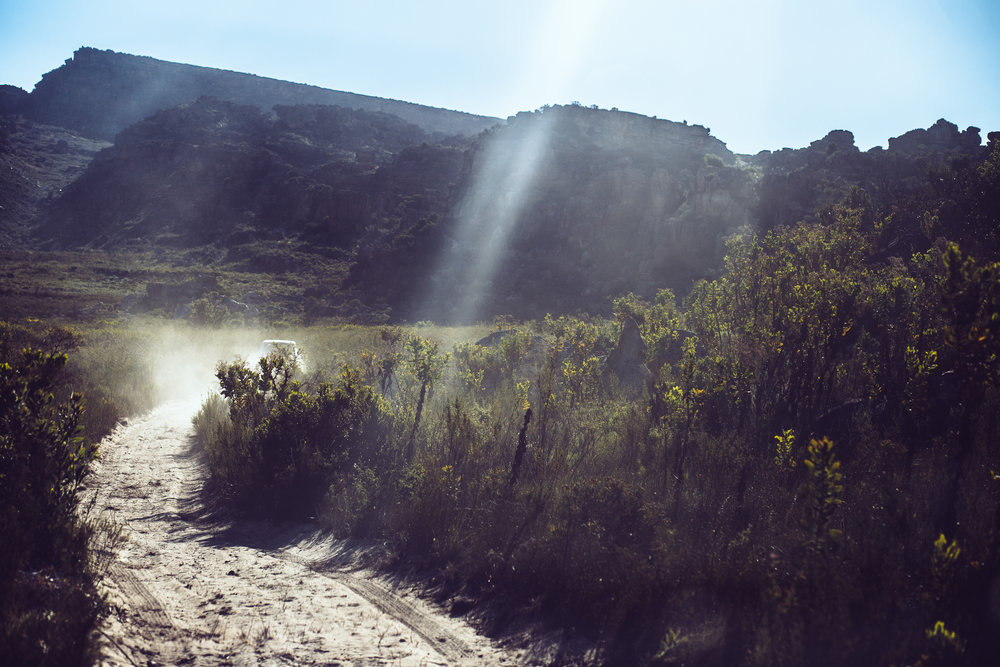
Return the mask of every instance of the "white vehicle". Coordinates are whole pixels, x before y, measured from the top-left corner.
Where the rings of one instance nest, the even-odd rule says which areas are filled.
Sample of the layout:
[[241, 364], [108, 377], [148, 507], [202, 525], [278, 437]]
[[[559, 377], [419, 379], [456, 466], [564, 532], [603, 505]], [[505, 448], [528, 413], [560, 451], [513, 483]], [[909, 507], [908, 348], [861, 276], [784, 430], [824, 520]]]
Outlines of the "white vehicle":
[[300, 371], [305, 372], [305, 365], [301, 353], [294, 340], [274, 339], [267, 339], [262, 342], [257, 355], [258, 360], [273, 354], [278, 354], [294, 364]]

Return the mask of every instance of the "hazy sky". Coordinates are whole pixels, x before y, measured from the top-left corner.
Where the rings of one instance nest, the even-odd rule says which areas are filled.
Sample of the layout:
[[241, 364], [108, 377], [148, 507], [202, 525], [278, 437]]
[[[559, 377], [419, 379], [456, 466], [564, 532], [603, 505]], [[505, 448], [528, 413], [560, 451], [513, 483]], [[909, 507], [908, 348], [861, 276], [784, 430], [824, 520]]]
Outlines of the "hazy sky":
[[804, 146], [832, 129], [852, 130], [861, 149], [885, 144], [888, 138], [944, 117], [963, 128], [974, 124], [985, 132], [1000, 129], [1000, 0], [766, 0], [679, 2], [671, 0], [509, 0], [489, 2], [474, 0], [284, 0], [231, 2], [211, 0], [0, 0], [0, 81], [31, 90], [41, 75], [61, 65], [80, 45], [245, 72], [343, 90], [502, 117], [548, 104], [579, 102], [705, 125], [736, 152]]

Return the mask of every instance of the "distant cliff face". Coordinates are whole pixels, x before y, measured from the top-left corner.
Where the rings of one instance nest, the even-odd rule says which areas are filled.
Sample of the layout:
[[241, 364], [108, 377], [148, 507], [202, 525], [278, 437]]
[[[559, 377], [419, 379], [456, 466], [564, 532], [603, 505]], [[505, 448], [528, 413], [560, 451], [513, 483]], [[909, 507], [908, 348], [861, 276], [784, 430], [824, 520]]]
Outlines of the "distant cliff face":
[[981, 142], [980, 128], [970, 127], [960, 133], [956, 125], [940, 118], [934, 125], [926, 129], [914, 129], [898, 137], [889, 139], [888, 149], [902, 154], [911, 155], [973, 153], [980, 151]]
[[10, 85], [0, 85], [0, 116], [5, 115], [18, 113], [24, 106], [29, 96], [27, 92], [18, 87]]
[[473, 135], [496, 123], [497, 119], [392, 100], [332, 90], [217, 69], [167, 62], [149, 58], [87, 48], [81, 48], [62, 66], [45, 75], [22, 105], [23, 112], [38, 122], [73, 129], [86, 136], [110, 140], [120, 131], [160, 110], [191, 102], [204, 96], [269, 110], [276, 105], [332, 105], [393, 114], [432, 133]]
[[[114, 146], [100, 154], [85, 172], [47, 212], [37, 234], [55, 248], [82, 245], [111, 248], [127, 244], [163, 244], [186, 247], [210, 243], [226, 246], [278, 238], [298, 238], [320, 245], [349, 247], [363, 230], [393, 214], [403, 217], [406, 207], [397, 199], [415, 196], [433, 209], [445, 209], [444, 202], [426, 203], [442, 190], [437, 183], [456, 179], [463, 160], [460, 148], [423, 145], [424, 131], [393, 116], [337, 107], [278, 107], [274, 118], [252, 107], [203, 98], [191, 104], [161, 112], [120, 132]], [[412, 153], [438, 155], [431, 170], [414, 163]]]
[[65, 189], [85, 172], [93, 157], [109, 144], [105, 141], [86, 139], [63, 128], [33, 123], [18, 115], [0, 115], [0, 248], [25, 246], [39, 212], [58, 199]]
[[[961, 163], [972, 169], [985, 154], [977, 127], [960, 132], [948, 121], [889, 140], [889, 148], [859, 152], [851, 132], [837, 129], [806, 147], [737, 157], [704, 127], [573, 105], [520, 113], [505, 122], [244, 75], [82, 48], [66, 65], [48, 74], [31, 94], [10, 86], [0, 88], [0, 246], [26, 245], [29, 231], [43, 247], [214, 247], [207, 255], [257, 271], [292, 270], [297, 258], [271, 262], [262, 246], [294, 243], [297, 252], [327, 254], [351, 271], [347, 287], [358, 297], [403, 319], [461, 320], [507, 313], [528, 319], [549, 312], [606, 311], [612, 298], [630, 291], [649, 297], [665, 285], [682, 291], [698, 278], [714, 276], [720, 267], [726, 237], [744, 228], [763, 230], [824, 217], [823, 209], [852, 197], [880, 217], [880, 231], [895, 243], [913, 234], [936, 188], [962, 188], [961, 180], [928, 182], [928, 174]], [[962, 211], [951, 211], [951, 225], [993, 226], [992, 220], [964, 223]], [[116, 136], [113, 145], [81, 136]]]
[[[362, 255], [353, 275], [357, 285], [392, 304], [397, 312], [413, 318], [456, 319], [499, 312], [532, 318], [553, 310], [599, 310], [608, 306], [611, 297], [631, 291], [653, 294], [659, 286], [683, 286], [711, 271], [721, 257], [724, 236], [751, 222], [755, 203], [754, 174], [735, 165], [735, 156], [704, 128], [617, 112], [569, 106], [519, 114], [480, 138], [468, 153], [464, 176], [455, 204], [442, 224], [410, 232], [409, 245], [424, 256], [403, 260], [396, 245]], [[467, 303], [469, 312], [454, 311], [454, 304]], [[483, 247], [501, 244], [488, 257]], [[523, 177], [509, 175], [524, 169]]]
[[[723, 237], [749, 222], [754, 201], [753, 176], [734, 165], [734, 155], [704, 128], [628, 114], [570, 106], [550, 108], [541, 113], [519, 115], [489, 138], [490, 142], [516, 142], [536, 124], [545, 124], [550, 135], [546, 168], [539, 174], [517, 223], [516, 235], [499, 273], [510, 278], [496, 283], [495, 307], [503, 312], [552, 310], [557, 302], [588, 311], [629, 290], [651, 295], [660, 286], [680, 287], [708, 274], [721, 258]], [[489, 145], [476, 154], [486, 159]]]
[[841, 201], [855, 186], [863, 189], [875, 208], [887, 208], [913, 194], [925, 185], [929, 170], [945, 163], [948, 159], [963, 156], [980, 159], [987, 150], [982, 147], [979, 128], [971, 127], [960, 133], [955, 125], [940, 119], [935, 125], [926, 130], [918, 129], [888, 140], [888, 150], [877, 147], [863, 153], [855, 146], [853, 134], [843, 130], [835, 130], [804, 148], [760, 153], [749, 160], [761, 173], [755, 217], [759, 227], [766, 230], [782, 225], [789, 225], [807, 219], [816, 209]]

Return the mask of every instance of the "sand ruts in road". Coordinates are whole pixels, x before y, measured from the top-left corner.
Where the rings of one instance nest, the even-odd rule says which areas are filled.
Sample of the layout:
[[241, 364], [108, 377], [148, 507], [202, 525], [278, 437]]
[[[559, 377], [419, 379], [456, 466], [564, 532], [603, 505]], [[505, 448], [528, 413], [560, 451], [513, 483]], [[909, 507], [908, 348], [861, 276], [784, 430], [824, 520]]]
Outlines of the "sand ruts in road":
[[466, 625], [408, 593], [395, 590], [370, 572], [348, 571], [332, 566], [340, 542], [304, 529], [288, 528], [278, 537], [274, 526], [250, 521], [226, 525], [198, 520], [198, 497], [207, 473], [192, 449], [190, 420], [198, 406], [197, 401], [167, 403], [146, 416], [121, 426], [101, 444], [101, 457], [88, 484], [96, 495], [95, 508], [124, 526], [127, 539], [105, 580], [113, 610], [102, 629], [104, 665], [194, 664], [203, 665], [355, 664], [362, 665], [502, 664], [523, 662], [525, 655], [503, 651]]

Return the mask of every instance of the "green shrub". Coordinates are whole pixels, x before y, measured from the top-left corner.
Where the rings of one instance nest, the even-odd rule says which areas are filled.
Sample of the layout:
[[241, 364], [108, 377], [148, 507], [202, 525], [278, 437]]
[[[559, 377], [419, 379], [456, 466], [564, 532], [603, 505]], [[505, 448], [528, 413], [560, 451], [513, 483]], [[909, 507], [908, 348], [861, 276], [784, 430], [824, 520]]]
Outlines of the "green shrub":
[[563, 490], [553, 512], [545, 549], [556, 560], [540, 568], [552, 594], [569, 607], [578, 610], [577, 615], [598, 630], [605, 623], [617, 620], [633, 606], [642, 607], [650, 602], [649, 594], [657, 587], [656, 557], [667, 526], [662, 509], [646, 501], [641, 490], [614, 479], [593, 479], [573, 484]]
[[79, 437], [82, 408], [80, 397], [74, 394], [63, 404], [56, 401], [53, 392], [68, 358], [63, 354], [49, 354], [27, 348], [14, 358], [0, 363], [0, 533], [3, 537], [3, 547], [0, 551], [0, 661], [4, 664], [81, 664], [89, 648], [89, 634], [103, 608], [89, 569], [88, 546], [94, 527], [80, 519], [77, 513], [79, 487], [98, 448]]
[[712, 153], [708, 153], [704, 155], [704, 161], [705, 165], [718, 169], [724, 168], [725, 164], [721, 157]]
[[189, 317], [191, 322], [197, 325], [207, 327], [218, 327], [225, 323], [229, 318], [229, 312], [224, 306], [220, 304], [218, 298], [202, 297], [192, 302]]
[[391, 448], [392, 416], [385, 401], [369, 385], [363, 384], [358, 370], [344, 366], [339, 384], [321, 383], [310, 391], [292, 378], [292, 370], [280, 356], [270, 356], [260, 360], [257, 371], [240, 362], [220, 365], [217, 372], [223, 398], [213, 396], [206, 400], [194, 421], [197, 436], [206, 452], [213, 477], [234, 495], [274, 507], [277, 511], [298, 514], [313, 512], [332, 484], [358, 463], [369, 466], [391, 464], [395, 453]]

